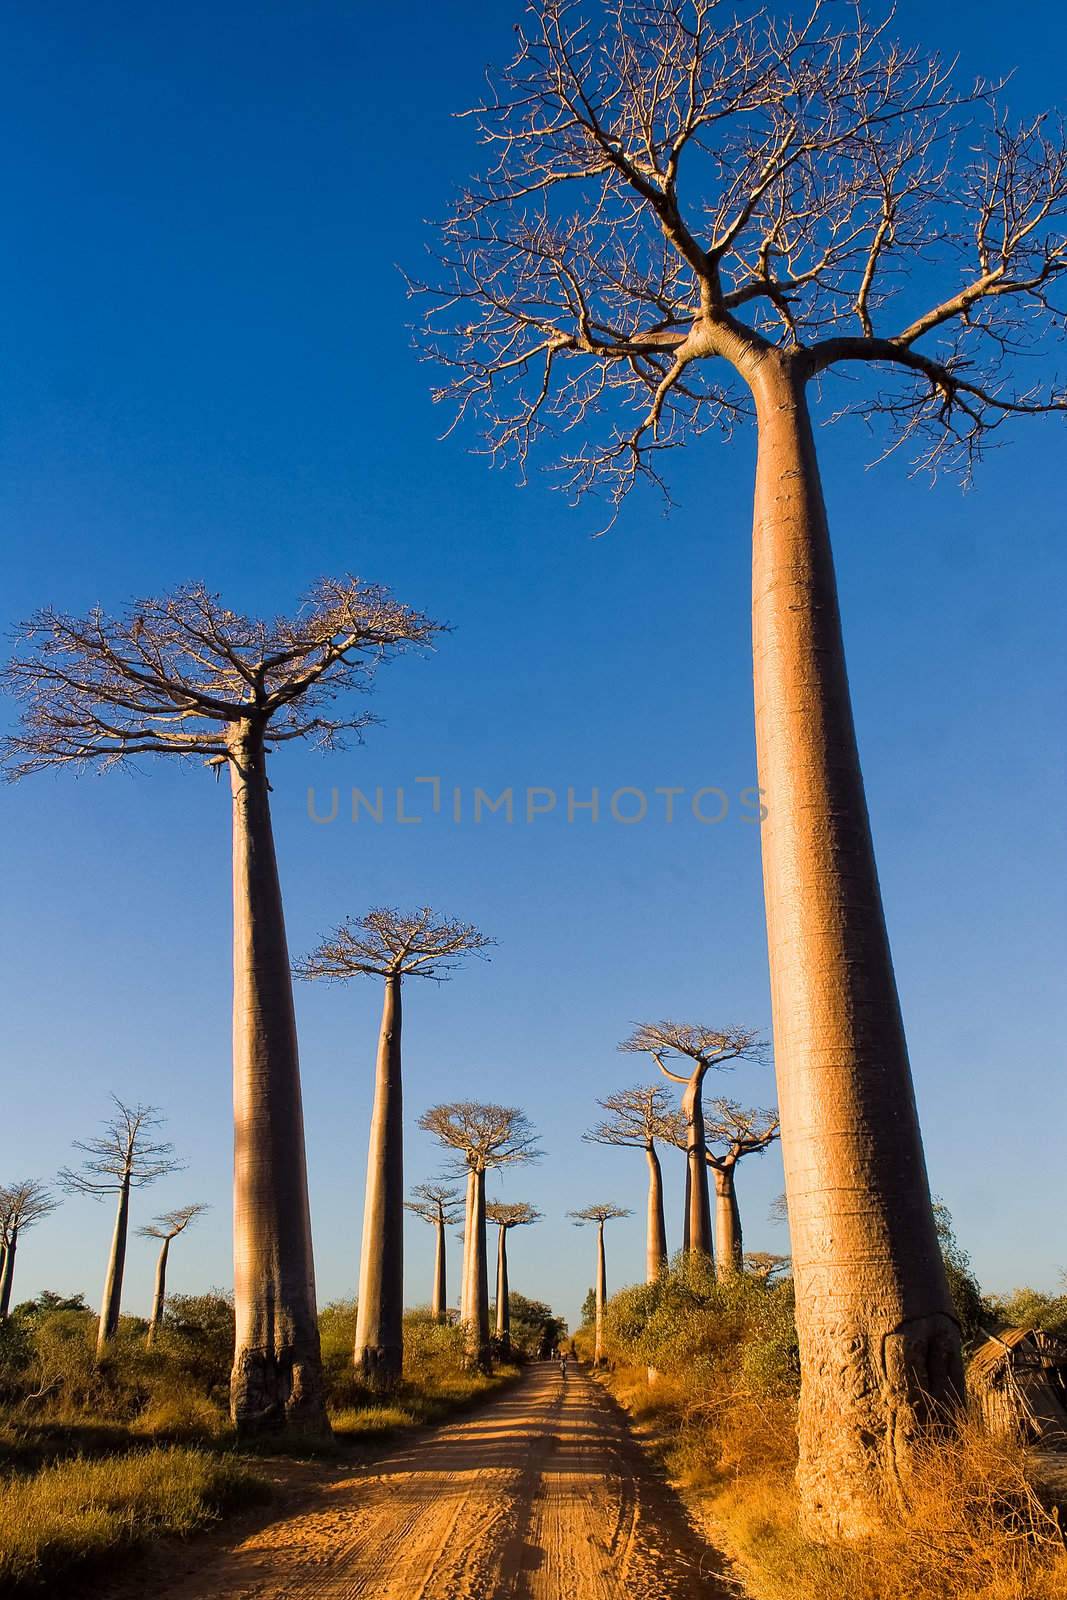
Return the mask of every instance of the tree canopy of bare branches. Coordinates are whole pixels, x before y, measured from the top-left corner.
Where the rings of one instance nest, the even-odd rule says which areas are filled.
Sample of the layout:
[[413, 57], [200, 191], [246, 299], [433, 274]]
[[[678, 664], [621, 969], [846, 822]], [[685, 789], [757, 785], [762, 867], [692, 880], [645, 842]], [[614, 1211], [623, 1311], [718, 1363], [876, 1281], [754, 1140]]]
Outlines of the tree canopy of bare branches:
[[369, 691], [377, 667], [399, 651], [431, 645], [441, 626], [394, 600], [386, 589], [348, 578], [319, 580], [293, 616], [260, 621], [231, 610], [201, 584], [191, 584], [168, 595], [136, 601], [123, 615], [110, 616], [98, 608], [81, 620], [46, 607], [22, 626], [21, 645], [4, 671], [3, 686], [25, 704], [22, 725], [3, 745], [10, 776], [17, 778], [54, 766], [98, 764], [106, 767], [142, 754], [202, 757], [211, 762], [230, 758], [236, 730], [252, 727], [275, 744], [302, 738], [333, 749], [374, 719], [365, 711], [343, 716], [328, 713], [329, 702], [344, 691]]
[[543, 1214], [527, 1202], [488, 1202], [486, 1206], [486, 1216], [488, 1221], [506, 1230], [521, 1226], [531, 1225], [541, 1220]]
[[25, 1179], [0, 1188], [0, 1322], [5, 1321], [9, 1312], [17, 1247], [22, 1233], [53, 1212], [60, 1202], [53, 1197], [45, 1184], [39, 1180]]
[[658, 1139], [675, 1145], [684, 1135], [684, 1123], [672, 1102], [671, 1093], [663, 1083], [637, 1086], [617, 1092], [597, 1102], [608, 1116], [582, 1135], [585, 1141], [614, 1146], [646, 1149]]
[[457, 1101], [430, 1107], [419, 1119], [419, 1127], [437, 1138], [441, 1144], [455, 1152], [454, 1165], [458, 1173], [471, 1169], [485, 1171], [538, 1159], [542, 1153], [538, 1143], [538, 1136], [526, 1114], [516, 1108], [487, 1103]]
[[434, 274], [411, 287], [430, 299], [421, 343], [444, 370], [436, 398], [482, 421], [486, 451], [523, 466], [542, 433], [578, 439], [562, 455], [563, 482], [575, 496], [599, 486], [615, 506], [641, 477], [663, 485], [670, 451], [714, 429], [728, 434], [749, 409], [746, 383], [765, 350], [785, 355], [802, 379], [863, 362], [876, 372], [873, 385], [838, 387], [839, 408], [889, 423], [888, 447], [907, 446], [923, 467], [968, 467], [990, 436], [1012, 415], [1065, 409], [1064, 386], [1040, 379], [1041, 358], [1062, 331], [1061, 281], [1067, 268], [1067, 146], [1055, 117], [1012, 121], [994, 85], [956, 85], [953, 64], [892, 38], [893, 22], [817, 0], [795, 22], [762, 5], [734, 13], [713, 0], [532, 0], [511, 64], [490, 74], [488, 95], [471, 113], [486, 153], [482, 174], [463, 189], [444, 224]]
[[97, 1200], [107, 1194], [146, 1186], [171, 1173], [182, 1170], [184, 1163], [174, 1157], [173, 1143], [153, 1137], [165, 1121], [157, 1107], [141, 1104], [128, 1105], [112, 1095], [116, 1113], [105, 1123], [102, 1135], [86, 1141], [75, 1140], [72, 1145], [87, 1156], [80, 1169], [63, 1167], [56, 1178], [60, 1185], [69, 1194], [86, 1194]]
[[206, 1203], [191, 1203], [158, 1215], [150, 1224], [138, 1228], [138, 1236], [154, 1238], [163, 1241], [172, 1240], [181, 1234], [198, 1217], [211, 1208]]
[[419, 976], [444, 981], [467, 953], [481, 954], [496, 941], [480, 933], [476, 926], [440, 916], [425, 906], [410, 915], [391, 908], [375, 908], [359, 919], [347, 919], [308, 956], [293, 965], [295, 973], [301, 978], [340, 981], [357, 974], [385, 976]]
[[411, 1191], [413, 1198], [405, 1203], [405, 1208], [426, 1222], [448, 1226], [458, 1220], [462, 1213], [462, 1205], [458, 1186], [435, 1183], [424, 1183], [413, 1186]]
[[650, 1055], [665, 1074], [677, 1082], [687, 1082], [690, 1073], [680, 1074], [664, 1065], [671, 1057], [684, 1056], [703, 1069], [721, 1067], [734, 1060], [743, 1059], [760, 1062], [765, 1058], [765, 1050], [756, 1031], [738, 1028], [719, 1030], [700, 1025], [683, 1024], [666, 1020], [639, 1025], [618, 1047], [625, 1053], [644, 1053]]
[[592, 1223], [602, 1225], [609, 1221], [626, 1217], [632, 1214], [628, 1208], [623, 1208], [611, 1203], [596, 1203], [585, 1208], [568, 1212], [568, 1216], [573, 1220], [576, 1226]]

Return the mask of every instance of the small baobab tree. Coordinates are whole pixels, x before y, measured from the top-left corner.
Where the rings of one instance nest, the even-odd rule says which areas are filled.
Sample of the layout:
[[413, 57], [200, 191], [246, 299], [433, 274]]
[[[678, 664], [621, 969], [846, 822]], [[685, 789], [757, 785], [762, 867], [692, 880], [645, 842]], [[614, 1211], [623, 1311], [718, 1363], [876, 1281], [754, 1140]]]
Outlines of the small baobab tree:
[[38, 1180], [26, 1179], [0, 1188], [0, 1322], [6, 1322], [9, 1313], [17, 1248], [21, 1235], [56, 1209], [60, 1202], [52, 1196], [45, 1184]]
[[[715, 1098], [705, 1109], [706, 1162], [713, 1175], [716, 1193], [716, 1271], [720, 1279], [741, 1271], [743, 1263], [742, 1227], [736, 1192], [736, 1171], [738, 1163], [746, 1156], [764, 1152], [780, 1137], [780, 1124], [777, 1111], [746, 1108], [726, 1098]], [[678, 1147], [685, 1148], [684, 1138]]]
[[[683, 1233], [683, 1250], [687, 1254], [714, 1262], [714, 1251], [703, 1105], [703, 1087], [708, 1071], [721, 1069], [737, 1059], [761, 1060], [762, 1048], [755, 1033], [741, 1028], [723, 1031], [666, 1021], [641, 1025], [618, 1047], [624, 1052], [649, 1054], [666, 1077], [683, 1087], [681, 1107], [687, 1163]], [[687, 1073], [679, 1073], [667, 1064], [669, 1059], [683, 1057], [691, 1064]]]
[[506, 1355], [510, 1352], [510, 1314], [507, 1233], [516, 1227], [534, 1224], [542, 1218], [542, 1214], [526, 1202], [491, 1202], [486, 1205], [487, 1222], [495, 1224], [498, 1230], [497, 1251], [496, 1306], [495, 1336], [502, 1352]]
[[104, 1124], [103, 1134], [86, 1141], [74, 1141], [74, 1147], [86, 1155], [80, 1169], [62, 1168], [57, 1181], [68, 1194], [85, 1194], [98, 1201], [110, 1193], [117, 1196], [116, 1216], [101, 1305], [97, 1341], [97, 1357], [103, 1356], [118, 1327], [127, 1247], [131, 1191], [149, 1186], [161, 1178], [182, 1169], [183, 1164], [174, 1157], [172, 1143], [154, 1137], [164, 1120], [157, 1108], [143, 1104], [127, 1105], [112, 1095], [116, 1113]]
[[435, 1322], [444, 1323], [447, 1319], [447, 1286], [445, 1229], [459, 1219], [460, 1214], [459, 1191], [456, 1186], [433, 1183], [424, 1183], [412, 1187], [412, 1200], [406, 1202], [406, 1209], [435, 1227], [435, 1258], [433, 1288], [431, 1302], [431, 1316]]
[[664, 1085], [651, 1084], [623, 1090], [597, 1102], [608, 1116], [582, 1136], [587, 1141], [617, 1147], [644, 1149], [648, 1167], [647, 1230], [646, 1239], [646, 1281], [654, 1282], [663, 1274], [668, 1258], [661, 1166], [656, 1148], [657, 1140], [685, 1147], [685, 1123], [671, 1102], [671, 1091]]
[[461, 1314], [466, 1328], [466, 1363], [471, 1369], [485, 1370], [490, 1360], [489, 1302], [486, 1227], [486, 1172], [536, 1160], [541, 1154], [534, 1129], [526, 1115], [516, 1108], [464, 1101], [433, 1106], [419, 1120], [419, 1128], [434, 1135], [445, 1148], [454, 1152], [454, 1169], [466, 1174], [467, 1186]]
[[746, 1252], [743, 1259], [744, 1270], [759, 1281], [769, 1283], [779, 1274], [786, 1275], [791, 1268], [790, 1256], [766, 1252]]
[[444, 365], [437, 397], [484, 424], [486, 454], [520, 461], [553, 432], [564, 436], [563, 480], [575, 495], [600, 489], [616, 509], [634, 484], [661, 484], [677, 449], [752, 418], [758, 436], [751, 569], [757, 765], [766, 808], [761, 834], [775, 1046], [796, 1282], [802, 1381], [798, 1483], [807, 1524], [821, 1535], [858, 1535], [881, 1520], [881, 1499], [902, 1481], [913, 1444], [955, 1412], [962, 1386], [960, 1338], [940, 1258], [857, 746], [810, 396], [828, 396], [833, 420], [850, 413], [872, 423], [883, 455], [903, 447], [918, 468], [965, 473], [1012, 421], [1067, 409], [1067, 391], [1044, 364], [1063, 329], [1062, 282], [1067, 271], [1067, 144], [1057, 119], [1012, 120], [990, 88], [955, 89], [953, 65], [892, 38], [893, 20], [868, 21], [863, 6], [808, 5], [795, 23], [772, 4], [730, 10], [711, 0], [532, 0], [512, 63], [494, 75], [476, 116], [488, 153], [485, 174], [462, 189], [447, 220], [429, 295], [426, 346]]
[[632, 1215], [630, 1210], [610, 1203], [601, 1203], [568, 1213], [578, 1227], [592, 1223], [596, 1225], [597, 1249], [596, 1274], [594, 1293], [594, 1320], [595, 1326], [594, 1365], [600, 1367], [604, 1360], [604, 1314], [607, 1298], [604, 1229], [607, 1222]]
[[365, 1193], [354, 1362], [368, 1388], [380, 1393], [392, 1392], [401, 1379], [403, 1354], [403, 1217], [404, 1199], [402, 1075], [402, 984], [406, 978], [446, 979], [465, 954], [482, 952], [493, 942], [471, 925], [448, 919], [425, 907], [409, 915], [390, 908], [374, 908], [360, 920], [347, 920], [294, 968], [302, 978], [346, 981], [357, 974], [384, 978], [384, 1003], [378, 1044]]
[[161, 1241], [156, 1269], [152, 1307], [146, 1339], [147, 1346], [151, 1346], [154, 1342], [162, 1322], [166, 1296], [166, 1279], [171, 1244], [199, 1216], [209, 1209], [204, 1203], [193, 1203], [171, 1210], [156, 1217], [152, 1223], [141, 1227], [138, 1231], [140, 1236]]
[[348, 578], [318, 581], [294, 616], [259, 621], [232, 611], [200, 584], [136, 603], [121, 617], [95, 610], [82, 620], [46, 608], [22, 627], [20, 644], [3, 677], [7, 689], [25, 702], [22, 727], [3, 743], [9, 775], [15, 779], [56, 767], [114, 767], [143, 754], [199, 760], [229, 775], [233, 849], [234, 1280], [236, 1340], [230, 1407], [240, 1434], [292, 1425], [315, 1433], [325, 1430], [296, 1026], [280, 883], [270, 813], [267, 755], [297, 739], [333, 749], [374, 721], [366, 711], [335, 712], [336, 696], [370, 689], [378, 666], [398, 653], [432, 644], [439, 625], [395, 601], [385, 589]]

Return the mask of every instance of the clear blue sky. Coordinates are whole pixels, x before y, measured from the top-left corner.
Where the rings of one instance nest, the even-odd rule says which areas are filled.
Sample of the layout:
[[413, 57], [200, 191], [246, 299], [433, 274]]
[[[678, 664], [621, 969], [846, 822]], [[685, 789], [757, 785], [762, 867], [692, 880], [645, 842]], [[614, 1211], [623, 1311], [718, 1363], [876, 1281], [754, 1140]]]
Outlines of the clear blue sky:
[[[634, 1020], [659, 1016], [769, 1026], [757, 831], [734, 810], [718, 827], [654, 811], [644, 823], [428, 819], [416, 825], [308, 821], [307, 788], [407, 786], [409, 809], [429, 810], [423, 774], [462, 788], [598, 788], [719, 785], [732, 796], [754, 781], [748, 606], [752, 440], [693, 448], [676, 464], [676, 513], [636, 500], [608, 538], [539, 479], [522, 491], [442, 432], [405, 327], [411, 316], [395, 264], [419, 269], [425, 228], [475, 162], [470, 125], [449, 115], [478, 96], [483, 63], [507, 55], [518, 10], [452, 1], [388, 8], [321, 0], [157, 6], [16, 2], [5, 7], [0, 91], [5, 159], [0, 517], [7, 545], [5, 621], [47, 602], [78, 611], [201, 577], [242, 609], [285, 609], [317, 574], [353, 569], [455, 625], [434, 660], [398, 664], [382, 677], [376, 708], [386, 721], [361, 750], [327, 759], [292, 748], [274, 763], [276, 825], [294, 954], [344, 915], [378, 903], [435, 904], [498, 937], [492, 961], [408, 994], [407, 1099], [411, 1121], [431, 1101], [467, 1095], [522, 1104], [543, 1131], [547, 1159], [496, 1190], [541, 1206], [547, 1221], [515, 1237], [512, 1283], [573, 1317], [591, 1277], [592, 1240], [562, 1214], [602, 1197], [635, 1207], [610, 1236], [613, 1283], [641, 1275], [641, 1156], [581, 1145], [597, 1096], [634, 1080], [636, 1063], [613, 1050]], [[988, 460], [972, 493], [908, 480], [901, 461], [868, 472], [869, 441], [857, 427], [823, 435], [860, 740], [933, 1180], [987, 1286], [1053, 1282], [1066, 1257], [1063, 1139], [1065, 586], [1062, 427], [1036, 423]], [[0, 1178], [52, 1174], [106, 1113], [108, 1091], [160, 1104], [189, 1170], [139, 1197], [134, 1223], [190, 1198], [211, 1201], [212, 1216], [174, 1252], [173, 1288], [229, 1283], [229, 823], [226, 791], [200, 771], [159, 763], [134, 776], [40, 778], [4, 791], [4, 1091], [0, 1107]], [[298, 993], [320, 1299], [353, 1292], [379, 992], [371, 984]], [[1021, 112], [1061, 95], [1067, 16], [1040, 0], [1013, 36], [993, 3], [933, 6], [903, 0], [897, 30], [962, 55], [965, 73], [1019, 68], [1010, 94]], [[75, 1198], [24, 1241], [16, 1296], [47, 1286], [99, 1298], [111, 1212]], [[765, 1214], [782, 1181], [776, 1155], [746, 1166], [739, 1184], [750, 1247], [788, 1248]], [[408, 1253], [410, 1298], [428, 1293], [430, 1230], [412, 1225]], [[144, 1310], [150, 1291], [150, 1249], [132, 1245], [127, 1306]], [[741, 1099], [773, 1100], [771, 1073], [745, 1069], [723, 1086]], [[435, 1150], [414, 1130], [406, 1148], [412, 1181], [438, 1171]], [[679, 1244], [680, 1165], [669, 1168], [671, 1247]]]

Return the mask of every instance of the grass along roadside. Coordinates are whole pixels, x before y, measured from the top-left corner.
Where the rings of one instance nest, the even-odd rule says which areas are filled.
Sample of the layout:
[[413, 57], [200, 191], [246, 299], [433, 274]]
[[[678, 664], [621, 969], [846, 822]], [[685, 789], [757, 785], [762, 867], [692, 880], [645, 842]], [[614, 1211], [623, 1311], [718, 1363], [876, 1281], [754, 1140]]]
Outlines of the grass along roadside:
[[185, 1447], [149, 1447], [120, 1456], [94, 1460], [73, 1459], [42, 1468], [31, 1476], [13, 1475], [0, 1483], [0, 1594], [56, 1593], [55, 1585], [76, 1573], [85, 1574], [118, 1555], [165, 1535], [186, 1535], [214, 1523], [226, 1512], [267, 1499], [270, 1490], [246, 1465], [233, 1457]]

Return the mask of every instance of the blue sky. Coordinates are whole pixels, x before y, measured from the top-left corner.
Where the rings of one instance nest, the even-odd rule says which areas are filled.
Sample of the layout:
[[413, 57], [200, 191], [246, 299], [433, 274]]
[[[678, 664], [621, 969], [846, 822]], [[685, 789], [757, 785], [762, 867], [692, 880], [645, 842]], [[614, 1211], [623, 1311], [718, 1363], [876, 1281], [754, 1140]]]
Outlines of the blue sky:
[[[635, 1208], [610, 1236], [609, 1276], [616, 1285], [642, 1272], [641, 1156], [580, 1144], [598, 1096], [635, 1080], [636, 1064], [613, 1049], [635, 1020], [659, 1016], [769, 1026], [757, 835], [736, 800], [755, 781], [747, 604], [753, 439], [697, 445], [676, 462], [676, 512], [636, 499], [607, 538], [538, 476], [524, 489], [448, 439], [411, 346], [400, 264], [419, 270], [430, 218], [476, 163], [470, 125], [450, 116], [478, 96], [484, 62], [506, 55], [518, 11], [467, 4], [189, 4], [168, 13], [118, 0], [44, 8], [19, 1], [5, 9], [0, 95], [6, 165], [0, 517], [7, 545], [5, 625], [45, 602], [78, 611], [201, 578], [245, 610], [284, 610], [319, 573], [355, 570], [454, 625], [434, 659], [399, 663], [382, 676], [374, 707], [385, 720], [361, 749], [327, 758], [291, 748], [274, 762], [275, 818], [294, 954], [342, 917], [378, 903], [435, 904], [498, 938], [491, 960], [408, 994], [406, 1059], [411, 1181], [439, 1170], [414, 1117], [436, 1099], [473, 1096], [522, 1104], [544, 1133], [545, 1161], [496, 1188], [548, 1213], [514, 1240], [512, 1282], [573, 1318], [591, 1277], [593, 1239], [563, 1213], [603, 1197]], [[1053, 1219], [1063, 1214], [1064, 697], [1062, 428], [1039, 421], [989, 457], [972, 492], [908, 479], [900, 460], [868, 472], [870, 440], [849, 425], [821, 436], [858, 728], [933, 1181], [988, 1287], [1054, 1282], [1067, 1253]], [[211, 1216], [174, 1251], [173, 1288], [229, 1283], [229, 816], [225, 791], [201, 771], [160, 764], [127, 777], [45, 777], [4, 791], [4, 1094], [0, 1125], [0, 1177], [52, 1174], [106, 1113], [108, 1092], [161, 1105], [188, 1170], [140, 1196], [136, 1221], [190, 1198], [211, 1201]], [[320, 1299], [352, 1292], [379, 991], [370, 983], [298, 992]], [[1010, 97], [1021, 113], [1056, 103], [1067, 39], [1064, 13], [1044, 0], [1013, 39], [994, 4], [931, 8], [905, 0], [897, 31], [961, 54], [965, 73], [1017, 70]], [[75, 1198], [24, 1241], [16, 1295], [49, 1287], [99, 1297], [111, 1215]], [[720, 786], [734, 802], [720, 825], [664, 820], [662, 799], [639, 824], [564, 818], [566, 790], [671, 787]], [[427, 812], [431, 775], [467, 801], [458, 826], [446, 811], [416, 824], [309, 820], [307, 792], [404, 787], [410, 811]], [[773, 1154], [742, 1169], [740, 1189], [749, 1246], [785, 1250], [784, 1231], [765, 1220], [781, 1171]], [[469, 818], [474, 788], [555, 788], [559, 809], [532, 822]], [[412, 1224], [407, 1258], [410, 1298], [428, 1293], [431, 1230]], [[130, 1250], [127, 1305], [146, 1308], [152, 1256], [143, 1240]], [[745, 1067], [721, 1085], [738, 1098], [773, 1101], [771, 1072]], [[680, 1242], [681, 1161], [669, 1167], [671, 1248]]]

